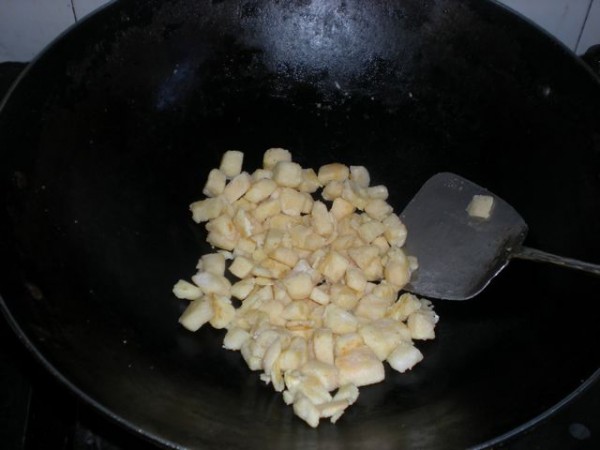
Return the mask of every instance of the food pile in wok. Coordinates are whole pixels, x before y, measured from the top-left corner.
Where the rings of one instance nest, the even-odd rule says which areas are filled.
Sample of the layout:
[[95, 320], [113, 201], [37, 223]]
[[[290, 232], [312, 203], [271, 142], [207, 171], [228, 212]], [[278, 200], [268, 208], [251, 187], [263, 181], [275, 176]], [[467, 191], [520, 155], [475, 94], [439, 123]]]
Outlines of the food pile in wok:
[[[261, 379], [283, 394], [284, 402], [293, 405], [295, 413], [314, 428], [321, 418], [329, 418], [334, 424], [359, 395], [358, 387], [380, 382], [385, 378], [384, 361], [399, 372], [405, 372], [424, 358], [412, 340], [433, 339], [438, 318], [429, 301], [401, 292], [418, 266], [417, 260], [402, 251], [407, 229], [387, 202], [388, 192], [386, 186], [370, 186], [370, 175], [365, 167], [331, 163], [314, 170], [294, 163], [290, 151], [273, 147], [264, 153], [263, 166], [252, 173], [242, 171], [243, 152], [225, 151], [219, 168], [211, 170], [203, 190], [207, 198], [191, 204], [193, 220], [198, 223], [206, 222], [207, 240], [218, 251], [201, 257], [191, 283], [180, 279], [174, 287], [175, 296], [191, 301], [179, 319], [181, 324], [192, 332], [207, 323], [218, 329], [228, 329], [222, 345], [228, 350], [239, 350], [251, 370], [262, 370]], [[237, 279], [233, 284], [225, 275], [227, 271]], [[321, 200], [314, 198], [320, 189]]]

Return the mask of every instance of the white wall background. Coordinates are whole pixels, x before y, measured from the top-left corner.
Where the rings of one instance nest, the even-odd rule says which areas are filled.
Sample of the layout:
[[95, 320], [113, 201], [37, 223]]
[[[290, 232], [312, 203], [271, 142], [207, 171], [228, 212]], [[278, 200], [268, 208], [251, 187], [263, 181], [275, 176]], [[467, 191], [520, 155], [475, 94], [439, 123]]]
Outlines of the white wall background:
[[[64, 30], [109, 0], [0, 0], [0, 61], [27, 61], [33, 58], [43, 47]], [[579, 54], [584, 53], [591, 45], [600, 44], [600, 0], [498, 0], [526, 16], [554, 35], [572, 50]]]
[[109, 0], [0, 0], [0, 62], [9, 61], [29, 61], [52, 40], [63, 31], [83, 17], [108, 1]]
[[578, 54], [583, 54], [591, 45], [600, 44], [600, 0], [497, 0], [527, 17], [549, 32]]

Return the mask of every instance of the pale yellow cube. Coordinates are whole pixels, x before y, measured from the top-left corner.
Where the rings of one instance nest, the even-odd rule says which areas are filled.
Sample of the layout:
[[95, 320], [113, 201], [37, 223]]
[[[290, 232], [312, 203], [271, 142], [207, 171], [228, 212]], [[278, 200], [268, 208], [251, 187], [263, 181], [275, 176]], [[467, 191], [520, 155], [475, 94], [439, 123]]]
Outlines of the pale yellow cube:
[[378, 185], [376, 186], [372, 186], [367, 188], [366, 190], [367, 196], [371, 199], [378, 199], [385, 200], [387, 199], [389, 195], [387, 187], [382, 185]]
[[246, 193], [244, 198], [253, 203], [258, 203], [267, 198], [274, 192], [278, 185], [271, 179], [265, 178], [266, 179], [261, 179], [253, 183]]
[[221, 253], [212, 253], [201, 256], [202, 269], [207, 272], [222, 276], [225, 272], [225, 256]]
[[345, 354], [356, 348], [360, 347], [365, 345], [364, 341], [358, 332], [352, 332], [350, 333], [338, 334], [334, 335], [334, 352], [335, 356], [340, 356]]
[[355, 206], [358, 210], [364, 210], [367, 204], [368, 200], [366, 189], [360, 187], [353, 181], [346, 180], [344, 183], [344, 187], [342, 193], [342, 198], [348, 201]]
[[419, 266], [419, 264], [418, 260], [415, 256], [409, 255], [407, 257], [409, 265], [409, 268], [411, 272], [412, 273], [417, 270], [418, 270]]
[[232, 239], [219, 233], [213, 232], [209, 232], [207, 236], [207, 241], [211, 246], [225, 250], [229, 251], [233, 251], [237, 244], [237, 239]]
[[332, 181], [338, 181], [342, 182], [348, 179], [350, 173], [349, 169], [346, 165], [339, 163], [332, 163], [320, 167], [318, 171], [318, 180], [323, 186]]
[[[328, 391], [323, 385], [317, 377], [306, 375], [305, 374], [298, 387], [298, 394], [304, 394], [312, 403], [316, 405], [324, 403], [332, 400], [332, 397]], [[309, 363], [311, 362], [309, 357]], [[299, 370], [302, 371], [302, 368]]]
[[201, 298], [204, 294], [200, 288], [184, 280], [179, 280], [173, 288], [173, 292], [176, 297], [180, 299], [195, 300]]
[[305, 299], [309, 297], [311, 293], [314, 286], [311, 278], [310, 274], [306, 273], [291, 273], [282, 281], [290, 297], [295, 300], [300, 299]]
[[345, 384], [340, 387], [336, 393], [333, 398], [334, 401], [338, 401], [343, 400], [347, 401], [350, 406], [355, 403], [358, 398], [359, 394], [359, 390], [355, 385], [351, 384]]
[[[359, 333], [363, 339], [366, 345], [370, 347], [381, 361], [385, 360], [400, 343], [406, 340], [410, 343], [410, 334], [404, 324], [395, 321], [391, 319], [381, 319], [362, 325], [359, 329]], [[408, 339], [405, 338], [408, 331]]]
[[466, 210], [470, 216], [481, 219], [486, 220], [490, 218], [492, 210], [494, 203], [494, 197], [487, 195], [474, 195]]
[[179, 323], [189, 330], [195, 332], [203, 325], [208, 322], [213, 316], [213, 311], [211, 302], [208, 298], [204, 297], [197, 300], [192, 301], [185, 310], [179, 319]]
[[338, 236], [331, 244], [331, 248], [336, 251], [341, 252], [341, 253], [349, 249], [355, 245], [357, 238], [356, 234], [344, 234]]
[[[252, 254], [252, 259], [255, 263], [259, 263], [268, 257], [268, 255], [265, 250], [261, 247], [262, 243], [260, 245], [257, 243], [257, 248]], [[263, 244], [265, 239], [262, 239]], [[261, 240], [257, 241], [258, 242], [261, 242], [259, 241]]]
[[313, 234], [311, 227], [304, 225], [298, 224], [300, 225], [293, 226], [289, 231], [289, 233], [293, 246], [297, 248], [306, 248], [306, 242], [309, 237]]
[[226, 186], [223, 193], [224, 198], [230, 203], [233, 203], [239, 199], [247, 192], [251, 185], [251, 179], [249, 173], [243, 172], [233, 178]]
[[238, 151], [234, 150], [230, 150], [225, 152], [222, 157], [220, 167], [221, 172], [224, 173], [227, 178], [232, 178], [240, 174], [241, 172], [243, 161], [244, 156], [243, 152]]
[[295, 248], [296, 251], [300, 260], [306, 260], [310, 258], [310, 256], [315, 252], [304, 248]]
[[298, 189], [303, 192], [309, 193], [313, 193], [317, 191], [321, 186], [316, 173], [311, 167], [307, 169], [303, 169], [302, 174], [303, 179], [302, 183], [298, 187]]
[[398, 259], [394, 258], [389, 260], [385, 267], [384, 273], [386, 282], [395, 285], [399, 289], [403, 288], [410, 280], [410, 270], [407, 259]]
[[330, 301], [330, 296], [324, 291], [318, 287], [314, 287], [311, 292], [309, 298], [319, 304], [324, 305], [328, 304]]
[[271, 271], [267, 268], [263, 267], [262, 263], [267, 260], [265, 258], [261, 263], [254, 266], [251, 272], [252, 275], [257, 278], [273, 278]]
[[356, 306], [358, 302], [360, 297], [358, 293], [353, 289], [348, 286], [344, 285], [340, 283], [336, 283], [331, 286], [330, 293], [330, 297], [332, 302], [343, 309], [348, 311], [352, 310]]
[[384, 235], [380, 235], [371, 242], [371, 245], [376, 246], [379, 250], [379, 252], [380, 256], [386, 254], [390, 247], [390, 245]]
[[302, 192], [289, 188], [282, 188], [281, 194], [279, 198], [281, 205], [281, 212], [287, 215], [294, 216], [300, 216], [303, 210], [306, 199]]
[[[316, 380], [316, 384], [326, 392], [332, 391], [338, 387], [338, 370], [333, 364], [333, 356], [332, 354], [331, 363], [327, 363], [318, 359], [318, 358], [311, 359], [304, 364], [300, 369], [301, 373], [307, 378]], [[327, 401], [331, 401], [331, 397], [329, 393], [327, 396], [323, 395], [324, 396], [319, 395], [319, 403], [322, 404], [323, 400]], [[301, 384], [305, 384], [305, 379]], [[303, 390], [301, 386], [300, 390]]]
[[297, 253], [293, 250], [289, 248], [281, 247], [276, 247], [270, 255], [273, 259], [277, 261], [290, 267], [294, 267], [297, 263], [299, 258]]
[[223, 214], [216, 218], [209, 221], [206, 225], [207, 231], [217, 233], [227, 238], [232, 240], [236, 240], [239, 238], [239, 234], [230, 216]]
[[392, 245], [400, 247], [404, 245], [407, 235], [407, 231], [406, 227], [402, 222], [398, 216], [394, 214], [391, 214], [382, 221], [386, 228], [384, 235], [388, 242]]
[[236, 298], [240, 300], [243, 300], [247, 298], [253, 290], [255, 286], [255, 283], [253, 279], [245, 279], [233, 284], [230, 290], [231, 296]]
[[413, 313], [421, 308], [421, 304], [417, 297], [412, 294], [408, 293], [403, 293], [395, 303], [390, 306], [386, 312], [386, 317], [389, 317], [398, 321], [404, 321]]
[[207, 198], [207, 199], [195, 202], [190, 205], [190, 208], [194, 222], [199, 223], [207, 221], [215, 218], [219, 216], [223, 210], [224, 206], [224, 203], [222, 199], [218, 197], [213, 198]]
[[302, 183], [303, 179], [302, 169], [300, 165], [292, 162], [280, 161], [275, 166], [273, 169], [273, 180], [280, 186], [293, 188], [298, 187]]
[[241, 209], [247, 212], [248, 212], [252, 210], [257, 206], [255, 204], [249, 201], [244, 197], [243, 197], [235, 201], [232, 205], [227, 205], [229, 213], [232, 215], [237, 211]]
[[321, 404], [317, 406], [321, 418], [332, 418], [332, 423], [335, 423], [342, 414], [349, 404], [347, 400], [332, 400], [332, 401]]
[[288, 374], [291, 371], [296, 369], [302, 365], [307, 361], [308, 357], [307, 341], [300, 337], [295, 337], [290, 344], [287, 349], [283, 351], [279, 359], [279, 363], [281, 370]]
[[262, 366], [263, 371], [268, 374], [272, 369], [274, 365], [279, 357], [282, 349], [281, 338], [278, 338], [268, 347], [263, 357]]
[[[363, 223], [362, 218], [362, 214], [354, 213], [342, 218], [338, 220], [337, 227], [337, 231], [339, 235], [351, 234], [356, 236], [358, 239], [357, 231], [360, 225]], [[354, 245], [354, 247], [358, 247], [358, 245]]]
[[213, 315], [210, 320], [210, 324], [217, 329], [221, 329], [227, 327], [234, 317], [236, 312], [228, 296], [212, 295], [212, 301]]
[[252, 174], [252, 181], [255, 182], [264, 179], [272, 179], [272, 171], [267, 169], [256, 169]]
[[251, 338], [243, 343], [240, 349], [241, 354], [243, 358], [251, 371], [262, 370], [262, 358], [255, 355], [253, 351], [255, 347], [255, 343]]
[[199, 272], [192, 277], [192, 281], [207, 295], [214, 294], [225, 296], [230, 296], [231, 283], [223, 276], [208, 272]]
[[356, 331], [358, 327], [358, 320], [353, 314], [331, 303], [326, 306], [323, 318], [323, 325], [331, 329], [334, 333], [339, 334], [351, 333]]
[[350, 179], [355, 182], [362, 188], [367, 188], [370, 183], [370, 175], [366, 167], [362, 166], [350, 166]]
[[312, 204], [311, 219], [312, 225], [316, 232], [320, 235], [325, 236], [329, 236], [334, 230], [334, 224], [332, 216], [327, 209], [326, 205], [322, 201], [317, 201]]
[[285, 390], [285, 385], [282, 371], [281, 370], [277, 360], [273, 366], [269, 375], [271, 379], [272, 385], [276, 392], [281, 392]]
[[325, 277], [329, 282], [336, 283], [344, 277], [346, 270], [349, 265], [349, 261], [339, 253], [331, 250], [323, 260], [319, 266], [318, 269]]
[[336, 358], [335, 363], [339, 371], [339, 385], [352, 384], [356, 386], [363, 386], [377, 383], [383, 380], [385, 376], [384, 366], [373, 351], [368, 346], [363, 346], [354, 349]]
[[285, 307], [286, 306], [282, 303], [274, 299], [263, 302], [258, 309], [268, 314], [270, 323], [275, 326], [280, 327], [284, 327], [287, 321], [281, 316], [282, 312]]
[[395, 286], [385, 282], [386, 281], [382, 281], [382, 282], [374, 286], [371, 293], [387, 301], [390, 306], [397, 300], [398, 296], [399, 289]]
[[345, 276], [345, 281], [347, 286], [361, 294], [366, 288], [367, 280], [363, 271], [358, 268], [352, 267], [347, 269]]
[[223, 193], [226, 183], [226, 176], [223, 172], [218, 169], [212, 169], [209, 173], [207, 180], [202, 192], [208, 197], [215, 197]]
[[386, 312], [389, 305], [388, 301], [371, 294], [369, 294], [360, 299], [356, 307], [354, 312], [357, 317], [363, 317], [370, 320], [375, 320], [383, 318]]
[[264, 241], [263, 245], [264, 251], [268, 254], [276, 249], [281, 246], [282, 242], [286, 235], [286, 234], [282, 229], [272, 228], [267, 231]]
[[278, 279], [282, 278], [290, 271], [290, 267], [271, 258], [267, 258], [260, 262], [260, 267], [261, 267], [267, 270], [269, 274], [268, 277]]
[[238, 242], [235, 250], [237, 254], [250, 255], [256, 250], [256, 244], [253, 240], [246, 238], [240, 238]]
[[326, 305], [322, 305], [320, 304], [317, 306], [313, 308], [309, 315], [309, 320], [313, 321], [315, 325], [314, 324], [315, 328], [319, 328], [323, 326], [323, 317]]
[[230, 350], [240, 350], [242, 346], [245, 342], [251, 338], [251, 335], [245, 330], [238, 327], [234, 327], [229, 329], [224, 338], [223, 343], [223, 348]]
[[361, 224], [358, 230], [358, 234], [366, 243], [370, 243], [385, 232], [386, 228], [385, 225], [380, 222], [376, 221], [372, 221]]
[[387, 216], [393, 212], [393, 208], [383, 199], [370, 199], [366, 204], [365, 208], [365, 212], [374, 219], [378, 221], [384, 220]]
[[314, 331], [312, 341], [315, 358], [320, 361], [327, 364], [334, 364], [334, 338], [332, 330], [327, 328], [320, 328]]
[[365, 277], [369, 281], [378, 281], [384, 278], [384, 267], [380, 258], [375, 258], [370, 262], [364, 270]]
[[267, 199], [259, 204], [253, 212], [254, 217], [260, 222], [262, 222], [269, 217], [273, 216], [281, 212], [281, 205], [279, 199]]
[[269, 300], [273, 300], [274, 298], [274, 294], [273, 289], [271, 285], [266, 285], [261, 287], [257, 289], [256, 295], [259, 299], [267, 301]]
[[277, 229], [285, 231], [294, 226], [302, 223], [302, 217], [294, 216], [290, 216], [283, 214], [279, 213], [272, 216], [267, 219], [264, 223], [265, 229]]
[[364, 271], [368, 268], [372, 261], [379, 258], [379, 249], [374, 246], [367, 245], [356, 248], [352, 248], [348, 250], [348, 254], [355, 264]]
[[292, 162], [292, 157], [291, 152], [285, 149], [281, 148], [271, 148], [266, 150], [263, 156], [263, 167], [266, 169], [271, 169], [275, 167], [277, 163], [282, 162]]
[[335, 199], [334, 200], [331, 209], [331, 213], [338, 221], [353, 214], [356, 209], [355, 205], [340, 197]]
[[301, 209], [302, 214], [309, 214], [312, 210], [314, 202], [313, 198], [309, 193], [305, 192], [301, 192], [304, 197], [305, 200], [303, 204], [302, 211]]
[[384, 200], [388, 200], [387, 199], [389, 195], [388, 189], [384, 186], [382, 185], [378, 185], [380, 186], [372, 186], [367, 188], [367, 196], [372, 199]]
[[306, 422], [307, 424], [313, 428], [316, 428], [319, 424], [320, 413], [316, 406], [306, 397], [302, 396], [295, 401], [293, 405], [293, 409], [295, 414]]
[[229, 267], [229, 271], [238, 278], [242, 279], [249, 275], [254, 267], [254, 262], [251, 260], [243, 256], [237, 256]]
[[435, 317], [427, 311], [417, 310], [408, 317], [407, 324], [413, 339], [422, 340], [435, 339]]
[[310, 233], [304, 243], [303, 248], [311, 251], [315, 251], [323, 248], [326, 244], [326, 238], [316, 233]]
[[336, 199], [341, 197], [343, 191], [344, 185], [342, 181], [331, 181], [326, 184], [321, 194], [323, 198], [328, 201], [332, 201]]
[[401, 373], [405, 372], [413, 367], [423, 359], [423, 355], [411, 342], [400, 342], [393, 352], [387, 357], [387, 361], [393, 369]]

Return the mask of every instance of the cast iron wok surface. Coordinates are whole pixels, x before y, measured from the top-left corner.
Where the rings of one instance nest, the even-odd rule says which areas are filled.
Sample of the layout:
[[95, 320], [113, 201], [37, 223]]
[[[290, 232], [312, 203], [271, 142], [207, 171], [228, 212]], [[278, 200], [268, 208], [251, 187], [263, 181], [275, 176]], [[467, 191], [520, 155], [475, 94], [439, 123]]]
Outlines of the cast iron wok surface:
[[374, 181], [390, 187], [390, 201], [399, 211], [428, 177], [439, 171], [454, 171], [496, 192], [520, 210], [532, 229], [528, 244], [584, 260], [596, 260], [600, 250], [600, 87], [593, 75], [557, 42], [491, 2], [415, 1], [362, 2], [119, 1], [110, 5], [60, 39], [31, 65], [0, 112], [1, 164], [5, 207], [0, 218], [2, 254], [9, 267], [0, 274], [0, 286], [5, 312], [24, 342], [69, 386], [120, 422], [164, 445], [206, 448], [451, 448], [485, 445], [524, 428], [596, 378], [600, 359], [598, 318], [589, 311], [600, 287], [598, 278], [516, 260], [481, 297], [466, 304], [434, 303], [441, 318], [436, 341], [421, 344], [426, 359], [408, 375], [389, 373], [385, 383], [362, 389], [360, 399], [335, 427], [325, 423], [316, 431], [305, 426], [270, 388], [248, 371], [239, 354], [220, 349], [223, 333], [206, 328], [193, 335], [178, 327], [177, 318], [185, 305], [169, 293], [176, 279], [190, 275], [199, 255], [208, 251], [203, 228], [192, 224], [186, 206], [201, 196], [202, 183], [225, 149], [236, 148], [247, 151], [246, 168], [256, 168], [266, 147], [287, 146], [301, 164], [314, 167], [333, 161], [367, 165]]

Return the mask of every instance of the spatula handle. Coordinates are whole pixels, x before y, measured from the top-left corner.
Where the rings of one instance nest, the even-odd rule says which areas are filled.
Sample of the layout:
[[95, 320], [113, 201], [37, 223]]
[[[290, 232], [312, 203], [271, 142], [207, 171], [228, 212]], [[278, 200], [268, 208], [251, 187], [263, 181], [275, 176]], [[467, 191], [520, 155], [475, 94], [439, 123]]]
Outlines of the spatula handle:
[[521, 259], [550, 263], [564, 267], [588, 272], [600, 276], [600, 265], [586, 262], [571, 258], [563, 257], [539, 250], [527, 247], [522, 247], [514, 252], [512, 256]]

